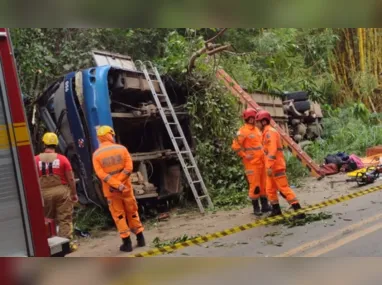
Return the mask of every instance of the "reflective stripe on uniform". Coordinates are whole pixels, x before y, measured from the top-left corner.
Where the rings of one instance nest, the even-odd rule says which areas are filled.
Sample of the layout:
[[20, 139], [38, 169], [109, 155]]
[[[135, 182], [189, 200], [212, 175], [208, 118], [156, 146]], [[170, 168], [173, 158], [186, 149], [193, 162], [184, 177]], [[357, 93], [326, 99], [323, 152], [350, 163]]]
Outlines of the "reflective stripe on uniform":
[[276, 158], [276, 156], [268, 155], [268, 158], [272, 160], [275, 160]]
[[260, 150], [263, 148], [260, 146], [258, 147], [257, 147], [244, 148], [244, 150]]
[[245, 173], [248, 174], [254, 174], [254, 170], [246, 170]]
[[106, 176], [103, 180], [105, 182], [107, 182], [112, 178], [110, 174]]
[[118, 169], [120, 170], [116, 170], [114, 171], [108, 172], [108, 174], [113, 175], [120, 173], [124, 170], [122, 169]]
[[287, 175], [286, 174], [283, 170], [282, 172], [278, 172], [274, 174], [274, 177], [279, 177]]
[[94, 154], [95, 156], [101, 153], [102, 152], [114, 149], [120, 149], [124, 148], [124, 146], [118, 145], [112, 145], [110, 146], [96, 150]]
[[105, 177], [104, 182], [106, 182], [111, 179], [111, 176], [125, 171], [124, 169], [120, 169], [118, 170], [113, 171], [109, 172], [108, 171], [108, 176]]
[[124, 169], [124, 170], [121, 172], [127, 176], [130, 176], [131, 172]]

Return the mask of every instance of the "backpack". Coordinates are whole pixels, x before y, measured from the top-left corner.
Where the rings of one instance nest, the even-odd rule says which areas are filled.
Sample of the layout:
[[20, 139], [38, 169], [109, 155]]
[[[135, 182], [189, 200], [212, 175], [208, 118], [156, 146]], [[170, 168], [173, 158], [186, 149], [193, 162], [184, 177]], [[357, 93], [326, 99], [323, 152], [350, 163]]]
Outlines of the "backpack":
[[343, 162], [341, 158], [339, 156], [335, 155], [328, 155], [325, 159], [325, 164], [333, 164], [337, 165], [338, 170], [340, 169], [343, 164]]

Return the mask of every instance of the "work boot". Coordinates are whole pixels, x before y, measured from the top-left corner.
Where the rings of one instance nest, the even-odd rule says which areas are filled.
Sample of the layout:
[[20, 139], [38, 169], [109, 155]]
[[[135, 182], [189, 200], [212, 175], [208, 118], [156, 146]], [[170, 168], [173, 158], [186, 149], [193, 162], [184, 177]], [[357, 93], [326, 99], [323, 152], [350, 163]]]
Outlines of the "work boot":
[[272, 205], [272, 210], [269, 216], [267, 217], [272, 217], [280, 215], [282, 215], [281, 209], [279, 204], [276, 204]]
[[262, 214], [260, 208], [259, 201], [257, 200], [252, 200], [253, 209], [254, 211], [254, 215], [259, 216], [263, 215]]
[[261, 209], [262, 213], [265, 213], [271, 211], [271, 208], [266, 197], [261, 197], [260, 199], [261, 205]]
[[120, 247], [120, 251], [127, 252], [131, 252], [133, 250], [132, 245], [131, 239], [130, 236], [126, 238], [124, 238], [122, 239], [123, 243]]
[[[299, 214], [295, 216], [294, 215], [294, 219], [305, 219], [306, 215], [304, 213], [300, 213], [302, 214]], [[301, 209], [301, 207], [299, 203], [294, 203], [296, 204], [292, 204], [292, 208], [296, 211], [299, 211], [297, 210]]]
[[142, 231], [141, 233], [137, 234], [137, 243], [138, 247], [144, 247], [146, 245], [143, 233]]

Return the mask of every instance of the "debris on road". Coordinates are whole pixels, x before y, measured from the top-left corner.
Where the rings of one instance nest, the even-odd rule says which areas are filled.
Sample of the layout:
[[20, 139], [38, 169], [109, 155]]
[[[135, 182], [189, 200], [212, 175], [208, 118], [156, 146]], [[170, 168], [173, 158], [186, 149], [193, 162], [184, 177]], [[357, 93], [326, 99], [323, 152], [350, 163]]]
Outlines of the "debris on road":
[[273, 223], [273, 225], [284, 225], [290, 228], [298, 226], [303, 226], [310, 223], [323, 220], [330, 219], [331, 219], [333, 215], [331, 213], [321, 212], [317, 214], [306, 214], [306, 215], [305, 219], [301, 219], [287, 218], [281, 221]]
[[184, 242], [188, 240], [197, 238], [200, 235], [194, 236], [189, 236], [185, 234], [181, 236], [170, 240], [168, 241], [161, 241], [159, 237], [154, 238], [153, 242], [153, 246], [157, 248], [162, 248], [160, 247], [175, 245], [173, 244]]

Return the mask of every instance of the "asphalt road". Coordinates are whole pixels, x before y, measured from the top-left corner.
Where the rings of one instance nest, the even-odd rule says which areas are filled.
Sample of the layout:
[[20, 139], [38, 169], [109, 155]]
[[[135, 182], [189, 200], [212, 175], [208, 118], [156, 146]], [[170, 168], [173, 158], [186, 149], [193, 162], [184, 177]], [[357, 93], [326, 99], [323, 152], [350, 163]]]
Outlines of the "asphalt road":
[[333, 215], [331, 219], [311, 223], [300, 227], [288, 228], [282, 225], [260, 227], [235, 234], [203, 244], [179, 250], [173, 253], [162, 256], [225, 257], [254, 257], [258, 256], [275, 257], [301, 256], [306, 257], [372, 257], [382, 256], [382, 192], [379, 191], [319, 210]]

